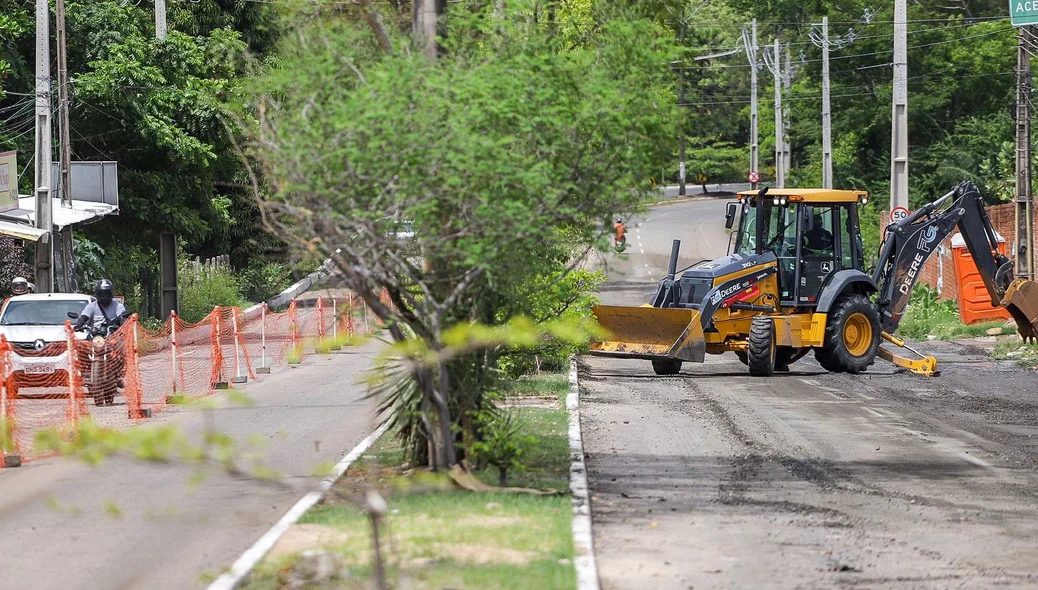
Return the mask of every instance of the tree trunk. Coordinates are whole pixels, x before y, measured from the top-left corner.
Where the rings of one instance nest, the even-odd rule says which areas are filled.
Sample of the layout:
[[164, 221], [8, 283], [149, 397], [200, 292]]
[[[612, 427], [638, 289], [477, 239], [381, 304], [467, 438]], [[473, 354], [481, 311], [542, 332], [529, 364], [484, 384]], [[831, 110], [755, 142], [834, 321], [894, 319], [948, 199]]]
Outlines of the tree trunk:
[[507, 486], [507, 471], [508, 471], [507, 467], [499, 467], [499, 484], [502, 488]]
[[441, 379], [437, 379], [425, 369], [417, 378], [423, 393], [423, 410], [427, 415], [430, 424], [429, 441], [430, 446], [429, 465], [433, 470], [448, 469], [457, 463], [450, 413], [447, 401], [448, 397], [447, 388], [443, 385], [446, 381], [446, 371], [442, 363], [440, 364]]

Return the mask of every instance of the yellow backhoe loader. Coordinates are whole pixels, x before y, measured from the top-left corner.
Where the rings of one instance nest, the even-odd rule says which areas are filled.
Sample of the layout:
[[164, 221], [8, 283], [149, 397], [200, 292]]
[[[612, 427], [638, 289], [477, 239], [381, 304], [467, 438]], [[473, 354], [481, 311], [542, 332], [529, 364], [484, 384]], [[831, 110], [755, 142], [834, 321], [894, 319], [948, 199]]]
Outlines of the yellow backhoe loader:
[[[674, 241], [668, 271], [649, 304], [641, 307], [598, 306], [593, 313], [610, 337], [590, 345], [592, 355], [650, 360], [657, 375], [678, 374], [683, 362], [702, 362], [707, 354], [733, 352], [747, 365], [752, 376], [767, 376], [782, 370], [812, 350], [821, 366], [832, 372], [860, 373], [873, 364], [877, 355], [920, 374], [937, 375], [936, 361], [913, 350], [893, 335], [907, 306], [922, 266], [945, 237], [958, 227], [979, 270], [994, 305], [1008, 308], [1024, 340], [1038, 340], [1038, 283], [1013, 277], [1013, 262], [996, 251], [997, 242], [977, 186], [963, 182], [947, 194], [887, 228], [874, 272], [866, 275], [857, 206], [867, 203], [867, 192], [824, 189], [765, 189], [740, 193], [726, 210], [726, 229], [737, 227], [730, 255], [716, 260], [702, 261], [678, 272], [679, 241]], [[914, 352], [919, 358], [907, 358], [880, 347], [881, 339]]]

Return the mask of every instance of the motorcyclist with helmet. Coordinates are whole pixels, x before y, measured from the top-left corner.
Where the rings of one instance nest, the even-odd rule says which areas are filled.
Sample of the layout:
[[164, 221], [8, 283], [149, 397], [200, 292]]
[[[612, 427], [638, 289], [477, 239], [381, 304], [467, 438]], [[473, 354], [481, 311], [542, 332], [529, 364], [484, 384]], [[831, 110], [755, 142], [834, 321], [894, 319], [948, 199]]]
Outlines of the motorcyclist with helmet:
[[[99, 330], [107, 324], [116, 328], [122, 325], [131, 314], [120, 301], [114, 299], [113, 282], [107, 279], [100, 279], [95, 285], [94, 293], [95, 299], [86, 305], [74, 325], [74, 329], [78, 331], [88, 326], [94, 329]], [[121, 347], [107, 341], [108, 334], [103, 334], [106, 339], [103, 347], [105, 357], [109, 366], [109, 375], [115, 375], [117, 387], [122, 389], [125, 365]], [[91, 350], [87, 347], [82, 347], [80, 354], [80, 361], [83, 367], [89, 367]], [[111, 396], [104, 396], [109, 398], [99, 405], [111, 404]]]
[[106, 321], [118, 327], [131, 315], [120, 301], [114, 300], [113, 282], [107, 279], [102, 279], [96, 282], [94, 292], [95, 300], [87, 304], [74, 324], [74, 329], [79, 330], [88, 323], [97, 328]]
[[33, 293], [35, 290], [35, 285], [31, 283], [23, 277], [14, 277], [12, 284], [12, 292], [13, 296], [25, 295]]
[[617, 217], [614, 224], [615, 237], [614, 238], [614, 249], [618, 252], [623, 252], [626, 248], [627, 245], [626, 240], [626, 236], [627, 228], [621, 217]]

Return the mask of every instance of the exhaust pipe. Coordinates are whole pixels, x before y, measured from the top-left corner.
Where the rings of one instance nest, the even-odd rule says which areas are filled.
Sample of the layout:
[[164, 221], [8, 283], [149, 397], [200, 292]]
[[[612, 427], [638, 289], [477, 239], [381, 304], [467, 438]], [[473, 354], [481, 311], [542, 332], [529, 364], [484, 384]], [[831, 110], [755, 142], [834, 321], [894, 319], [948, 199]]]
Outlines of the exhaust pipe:
[[674, 239], [672, 243], [672, 250], [669, 262], [667, 278], [673, 282], [675, 278], [680, 247], [680, 240]]

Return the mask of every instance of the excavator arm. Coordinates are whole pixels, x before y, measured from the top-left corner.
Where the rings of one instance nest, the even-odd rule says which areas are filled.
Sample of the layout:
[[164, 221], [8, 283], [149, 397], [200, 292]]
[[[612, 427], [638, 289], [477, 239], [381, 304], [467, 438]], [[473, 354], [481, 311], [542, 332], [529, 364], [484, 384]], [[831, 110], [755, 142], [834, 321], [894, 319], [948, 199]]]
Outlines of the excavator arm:
[[882, 328], [886, 334], [893, 334], [899, 325], [923, 266], [945, 238], [958, 228], [975, 263], [993, 303], [1007, 308], [1017, 324], [1018, 330], [1025, 340], [1038, 339], [1038, 284], [1028, 280], [1014, 278], [1012, 261], [997, 251], [997, 237], [988, 218], [979, 190], [973, 183], [962, 182], [950, 192], [921, 208], [906, 218], [887, 227], [873, 278], [879, 287], [876, 303], [880, 313]]

